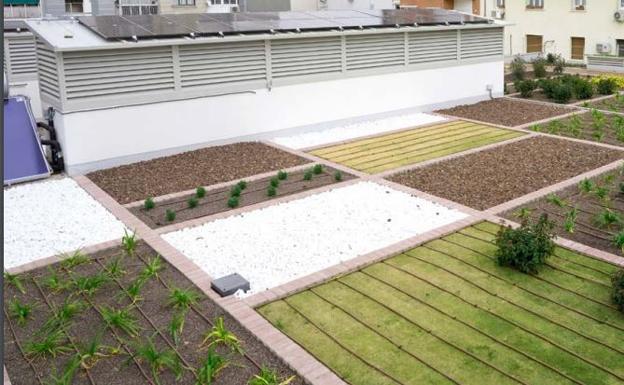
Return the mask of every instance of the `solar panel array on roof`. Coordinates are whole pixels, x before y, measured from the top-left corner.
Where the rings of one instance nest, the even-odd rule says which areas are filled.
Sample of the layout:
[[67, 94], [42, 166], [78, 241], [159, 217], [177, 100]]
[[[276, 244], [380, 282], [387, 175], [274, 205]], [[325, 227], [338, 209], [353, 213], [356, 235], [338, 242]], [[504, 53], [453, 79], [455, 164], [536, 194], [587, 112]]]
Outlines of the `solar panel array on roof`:
[[359, 11], [348, 10], [340, 11], [288, 12], [260, 12], [238, 13], [122, 16], [84, 16], [78, 18], [79, 22], [89, 28], [100, 36], [108, 40], [158, 38], [188, 36], [207, 36], [279, 32], [289, 32], [373, 28], [422, 25], [426, 26], [489, 23], [488, 19], [447, 10], [428, 8], [414, 8], [410, 9]]

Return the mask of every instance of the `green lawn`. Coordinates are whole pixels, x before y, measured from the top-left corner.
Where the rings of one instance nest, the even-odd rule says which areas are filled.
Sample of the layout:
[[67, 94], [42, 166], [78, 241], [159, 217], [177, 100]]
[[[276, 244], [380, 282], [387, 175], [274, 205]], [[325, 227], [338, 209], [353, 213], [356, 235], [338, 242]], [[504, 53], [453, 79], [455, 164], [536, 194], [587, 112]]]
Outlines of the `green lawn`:
[[617, 384], [624, 384], [624, 314], [619, 313], [610, 302], [610, 276], [617, 267], [559, 247], [538, 276], [531, 276], [497, 266], [493, 258], [495, 247], [492, 242], [499, 226], [484, 222], [437, 240], [356, 272], [259, 308], [262, 315], [351, 384]]

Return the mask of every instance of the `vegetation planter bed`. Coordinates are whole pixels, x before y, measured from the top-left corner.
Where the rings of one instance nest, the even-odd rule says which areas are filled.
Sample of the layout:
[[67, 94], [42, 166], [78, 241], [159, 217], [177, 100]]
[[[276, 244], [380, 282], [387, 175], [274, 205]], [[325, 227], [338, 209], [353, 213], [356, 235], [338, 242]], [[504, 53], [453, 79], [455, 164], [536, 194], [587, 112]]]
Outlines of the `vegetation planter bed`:
[[394, 175], [390, 179], [396, 182], [481, 210], [497, 205], [620, 159], [624, 158], [624, 152], [566, 140], [544, 137], [536, 137], [486, 150]]
[[[197, 198], [197, 193], [156, 203], [154, 208], [147, 210], [145, 206], [132, 208], [131, 211], [152, 228], [160, 227], [174, 223], [211, 215], [230, 210], [237, 207], [242, 207], [289, 195], [355, 178], [353, 176], [331, 168], [322, 167], [319, 174], [315, 174], [312, 168], [289, 173], [278, 173], [274, 176], [248, 182], [244, 189], [237, 188], [238, 184], [207, 191], [205, 196]], [[275, 195], [269, 197], [269, 191], [272, 181], [277, 179], [278, 186], [274, 189]], [[176, 212], [175, 219], [170, 222], [167, 218], [167, 212]], [[189, 207], [189, 203], [195, 197], [197, 201], [197, 207]], [[233, 195], [238, 195], [233, 202]], [[279, 179], [280, 174], [285, 179]]]
[[551, 134], [571, 137], [605, 143], [620, 146], [624, 146], [624, 116], [613, 114], [605, 113], [598, 110], [593, 110], [589, 112], [532, 126], [531, 129], [538, 132], [543, 132]]
[[620, 113], [624, 113], [624, 93], [619, 95], [615, 95], [609, 98], [593, 102], [582, 103], [582, 107], [592, 108], [614, 112]]
[[131, 164], [90, 173], [87, 176], [119, 202], [124, 204], [144, 199], [149, 196], [153, 197], [186, 190], [192, 189], [198, 186], [207, 185], [230, 181], [262, 173], [291, 167], [307, 163], [307, 160], [297, 156], [257, 142], [245, 142], [221, 146], [210, 147], [184, 153]]
[[463, 105], [448, 109], [437, 111], [438, 113], [481, 121], [489, 123], [513, 127], [573, 112], [576, 109], [554, 106], [543, 105], [506, 98], [500, 98], [469, 105]]
[[624, 168], [595, 178], [590, 181], [583, 181], [579, 185], [570, 187], [531, 203], [506, 212], [504, 216], [515, 221], [520, 221], [520, 217], [526, 216], [537, 217], [543, 213], [547, 213], [551, 219], [557, 223], [557, 234], [565, 238], [571, 239], [583, 244], [618, 255], [624, 254], [624, 192]]
[[610, 277], [617, 267], [562, 248], [556, 248], [555, 253], [537, 275], [530, 275], [497, 265], [494, 259], [496, 247], [492, 242], [499, 226], [489, 223], [481, 223], [363, 269], [259, 308], [259, 312], [278, 328], [314, 355], [350, 384], [547, 384], [621, 384], [624, 379], [624, 315], [616, 310], [610, 299]]
[[251, 283], [251, 294], [275, 287], [395, 243], [464, 218], [465, 214], [408, 194], [371, 182], [360, 182], [349, 186], [337, 188], [311, 196], [217, 220], [195, 227], [164, 234], [163, 238], [192, 260], [212, 277], [217, 278], [237, 272]]
[[369, 138], [310, 151], [315, 155], [360, 171], [373, 174], [412, 164], [418, 163], [486, 145], [511, 139], [524, 135], [522, 133], [459, 120], [437, 125]]
[[[151, 248], [139, 241], [131, 256], [119, 247], [96, 253], [90, 258], [74, 257], [47, 268], [42, 268], [7, 279], [4, 284], [4, 362], [13, 385], [28, 384], [195, 384], [210, 353], [214, 364], [221, 357], [226, 365], [215, 376], [214, 384], [244, 385], [265, 366], [277, 372], [280, 378], [290, 377], [293, 373], [258, 340], [195, 287], [184, 275], [155, 254]], [[17, 303], [32, 310], [22, 322], [14, 316]], [[200, 347], [216, 324], [221, 338], [211, 337]], [[183, 328], [174, 338], [172, 330], [179, 331], [174, 319], [184, 319]], [[232, 337], [240, 339], [241, 353], [235, 350], [236, 344]], [[302, 384], [297, 379], [291, 383]], [[18, 279], [19, 288], [13, 283]], [[153, 360], [148, 359], [151, 350]], [[220, 329], [220, 320], [225, 321]], [[47, 340], [47, 345], [38, 344]]]

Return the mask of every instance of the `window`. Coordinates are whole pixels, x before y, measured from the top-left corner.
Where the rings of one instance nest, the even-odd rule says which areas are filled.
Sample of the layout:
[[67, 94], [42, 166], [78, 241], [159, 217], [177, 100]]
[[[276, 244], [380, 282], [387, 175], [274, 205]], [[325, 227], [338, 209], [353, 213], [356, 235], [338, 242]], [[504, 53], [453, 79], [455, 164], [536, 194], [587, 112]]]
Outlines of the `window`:
[[526, 35], [526, 45], [527, 47], [526, 52], [529, 53], [533, 53], [537, 52], [538, 53], [542, 52], [543, 38], [541, 35]]
[[196, 5], [195, 0], [177, 0], [177, 5], [180, 6], [194, 6]]
[[213, 5], [236, 5], [238, 4], [238, 0], [210, 0], [210, 4]]
[[618, 56], [623, 57], [624, 57], [624, 40], [617, 40], [617, 48]]
[[499, 8], [505, 8], [505, 0], [496, 0], [496, 6]]
[[527, 0], [526, 7], [528, 9], [542, 9], [544, 6], [544, 0]]
[[70, 14], [73, 13], [82, 13], [83, 11], [83, 4], [82, 0], [66, 0], [65, 3], [65, 12]]
[[586, 8], [586, 0], [573, 0], [573, 9], [578, 11], [581, 10], [585, 10]]
[[584, 58], [585, 38], [581, 37], [572, 37], [571, 40], [571, 59], [576, 60], [584, 60]]

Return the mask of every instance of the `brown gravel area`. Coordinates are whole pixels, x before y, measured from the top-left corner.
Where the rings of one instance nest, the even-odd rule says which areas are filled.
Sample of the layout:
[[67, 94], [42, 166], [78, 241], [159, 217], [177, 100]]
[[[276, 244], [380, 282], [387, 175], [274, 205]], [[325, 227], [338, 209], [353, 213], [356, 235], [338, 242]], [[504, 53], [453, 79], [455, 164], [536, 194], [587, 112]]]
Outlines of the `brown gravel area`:
[[[159, 202], [158, 201], [153, 209], [147, 210], [142, 206], [132, 208], [131, 211], [145, 223], [152, 228], [156, 228], [193, 219], [211, 215], [233, 209], [228, 206], [231, 190], [236, 184], [208, 191], [206, 196], [198, 199], [198, 205], [193, 208], [189, 207], [188, 200], [196, 195], [192, 194]], [[336, 170], [325, 166], [321, 174], [313, 174], [312, 179], [308, 181], [304, 180], [305, 170], [288, 173], [286, 180], [280, 180], [274, 197], [268, 197], [267, 192], [270, 181], [274, 176], [248, 182], [246, 187], [240, 194], [238, 208], [293, 194], [339, 182], [336, 178]], [[165, 213], [169, 210], [174, 211], [176, 216], [174, 221], [167, 221]], [[341, 181], [353, 179], [353, 175], [340, 172]]]
[[[618, 255], [623, 255], [623, 251], [614, 245], [612, 240], [615, 235], [624, 229], [624, 223], [615, 223], [609, 226], [599, 226], [596, 221], [598, 214], [604, 210], [608, 209], [621, 214], [624, 213], [624, 193], [619, 189], [619, 185], [624, 182], [624, 175], [615, 170], [592, 179], [596, 187], [608, 188], [609, 192], [609, 199], [602, 200], [596, 196], [596, 188], [592, 192], [586, 193], [580, 191], [578, 186], [572, 186], [554, 193], [563, 201], [563, 208], [550, 202], [546, 197], [503, 213], [503, 216], [518, 223], [518, 215], [522, 207], [530, 210], [530, 217], [535, 220], [543, 213], [547, 213], [556, 224], [555, 230], [558, 235], [592, 247]], [[609, 175], [614, 176], [613, 182], [609, 182], [604, 178]], [[571, 220], [573, 209], [576, 208], [576, 220]], [[568, 230], [564, 227], [568, 217]]]
[[470, 105], [462, 105], [447, 109], [435, 111], [438, 113], [476, 120], [489, 123], [512, 127], [521, 125], [532, 122], [573, 112], [575, 109], [553, 106], [544, 105], [505, 98], [499, 98], [493, 100], [485, 101]]
[[144, 199], [150, 196], [154, 197], [195, 188], [201, 185], [205, 186], [234, 180], [258, 174], [308, 163], [306, 159], [258, 142], [244, 142], [226, 145], [210, 147], [174, 155], [93, 172], [87, 175], [92, 181], [122, 204]]
[[[142, 360], [135, 364], [130, 354], [152, 337], [157, 350], [173, 350], [186, 367], [197, 369], [205, 359], [208, 350], [199, 348], [206, 333], [217, 318], [222, 316], [226, 328], [239, 338], [245, 355], [233, 352], [222, 344], [215, 345], [218, 354], [228, 359], [230, 364], [217, 375], [214, 385], [242, 385], [260, 371], [259, 367], [264, 365], [278, 372], [281, 378], [293, 375], [292, 370], [233, 318], [229, 316], [209, 298], [205, 296], [181, 273], [161, 258], [162, 269], [143, 284], [140, 294], [141, 299], [132, 305], [128, 296], [121, 290], [137, 280], [146, 267], [146, 261], [154, 257], [155, 251], [141, 241], [134, 256], [121, 259], [121, 274], [103, 284], [90, 296], [78, 293], [74, 288], [52, 291], [44, 284], [55, 273], [62, 283], [98, 274], [122, 252], [119, 247], [96, 253], [90, 261], [67, 270], [60, 264], [53, 265], [51, 270], [45, 267], [19, 275], [24, 288], [24, 294], [4, 281], [4, 314], [10, 313], [9, 302], [17, 299], [23, 304], [35, 305], [34, 310], [23, 325], [19, 326], [14, 318], [4, 319], [4, 362], [13, 385], [38, 385], [37, 375], [47, 384], [55, 372], [60, 375], [76, 352], [75, 347], [86, 345], [98, 335], [103, 346], [99, 352], [107, 355], [93, 362], [89, 361], [90, 369], [77, 368], [71, 384], [95, 384], [118, 385], [155, 383], [149, 364]], [[50, 306], [60, 307], [66, 299], [80, 301], [80, 310], [65, 326], [60, 342], [69, 351], [55, 357], [37, 357], [25, 359], [18, 347], [18, 342], [23, 349], [31, 341], [43, 338], [37, 334], [52, 315]], [[168, 304], [169, 292], [172, 288], [190, 289], [199, 294], [199, 301], [186, 311], [184, 327], [177, 344], [167, 328], [175, 312]], [[117, 310], [126, 308], [141, 329], [135, 337], [115, 327], [107, 327], [100, 313], [93, 305], [102, 309], [106, 306]], [[170, 369], [163, 369], [159, 374], [161, 384], [196, 384], [192, 370], [183, 369], [178, 382]], [[104, 346], [121, 348], [118, 353], [110, 354], [110, 349]], [[302, 385], [302, 380], [298, 378], [292, 383]]]
[[390, 179], [394, 181], [465, 205], [479, 210], [483, 210], [575, 176], [620, 159], [624, 158], [624, 152], [566, 140], [543, 137], [536, 137], [434, 164], [394, 175]]

